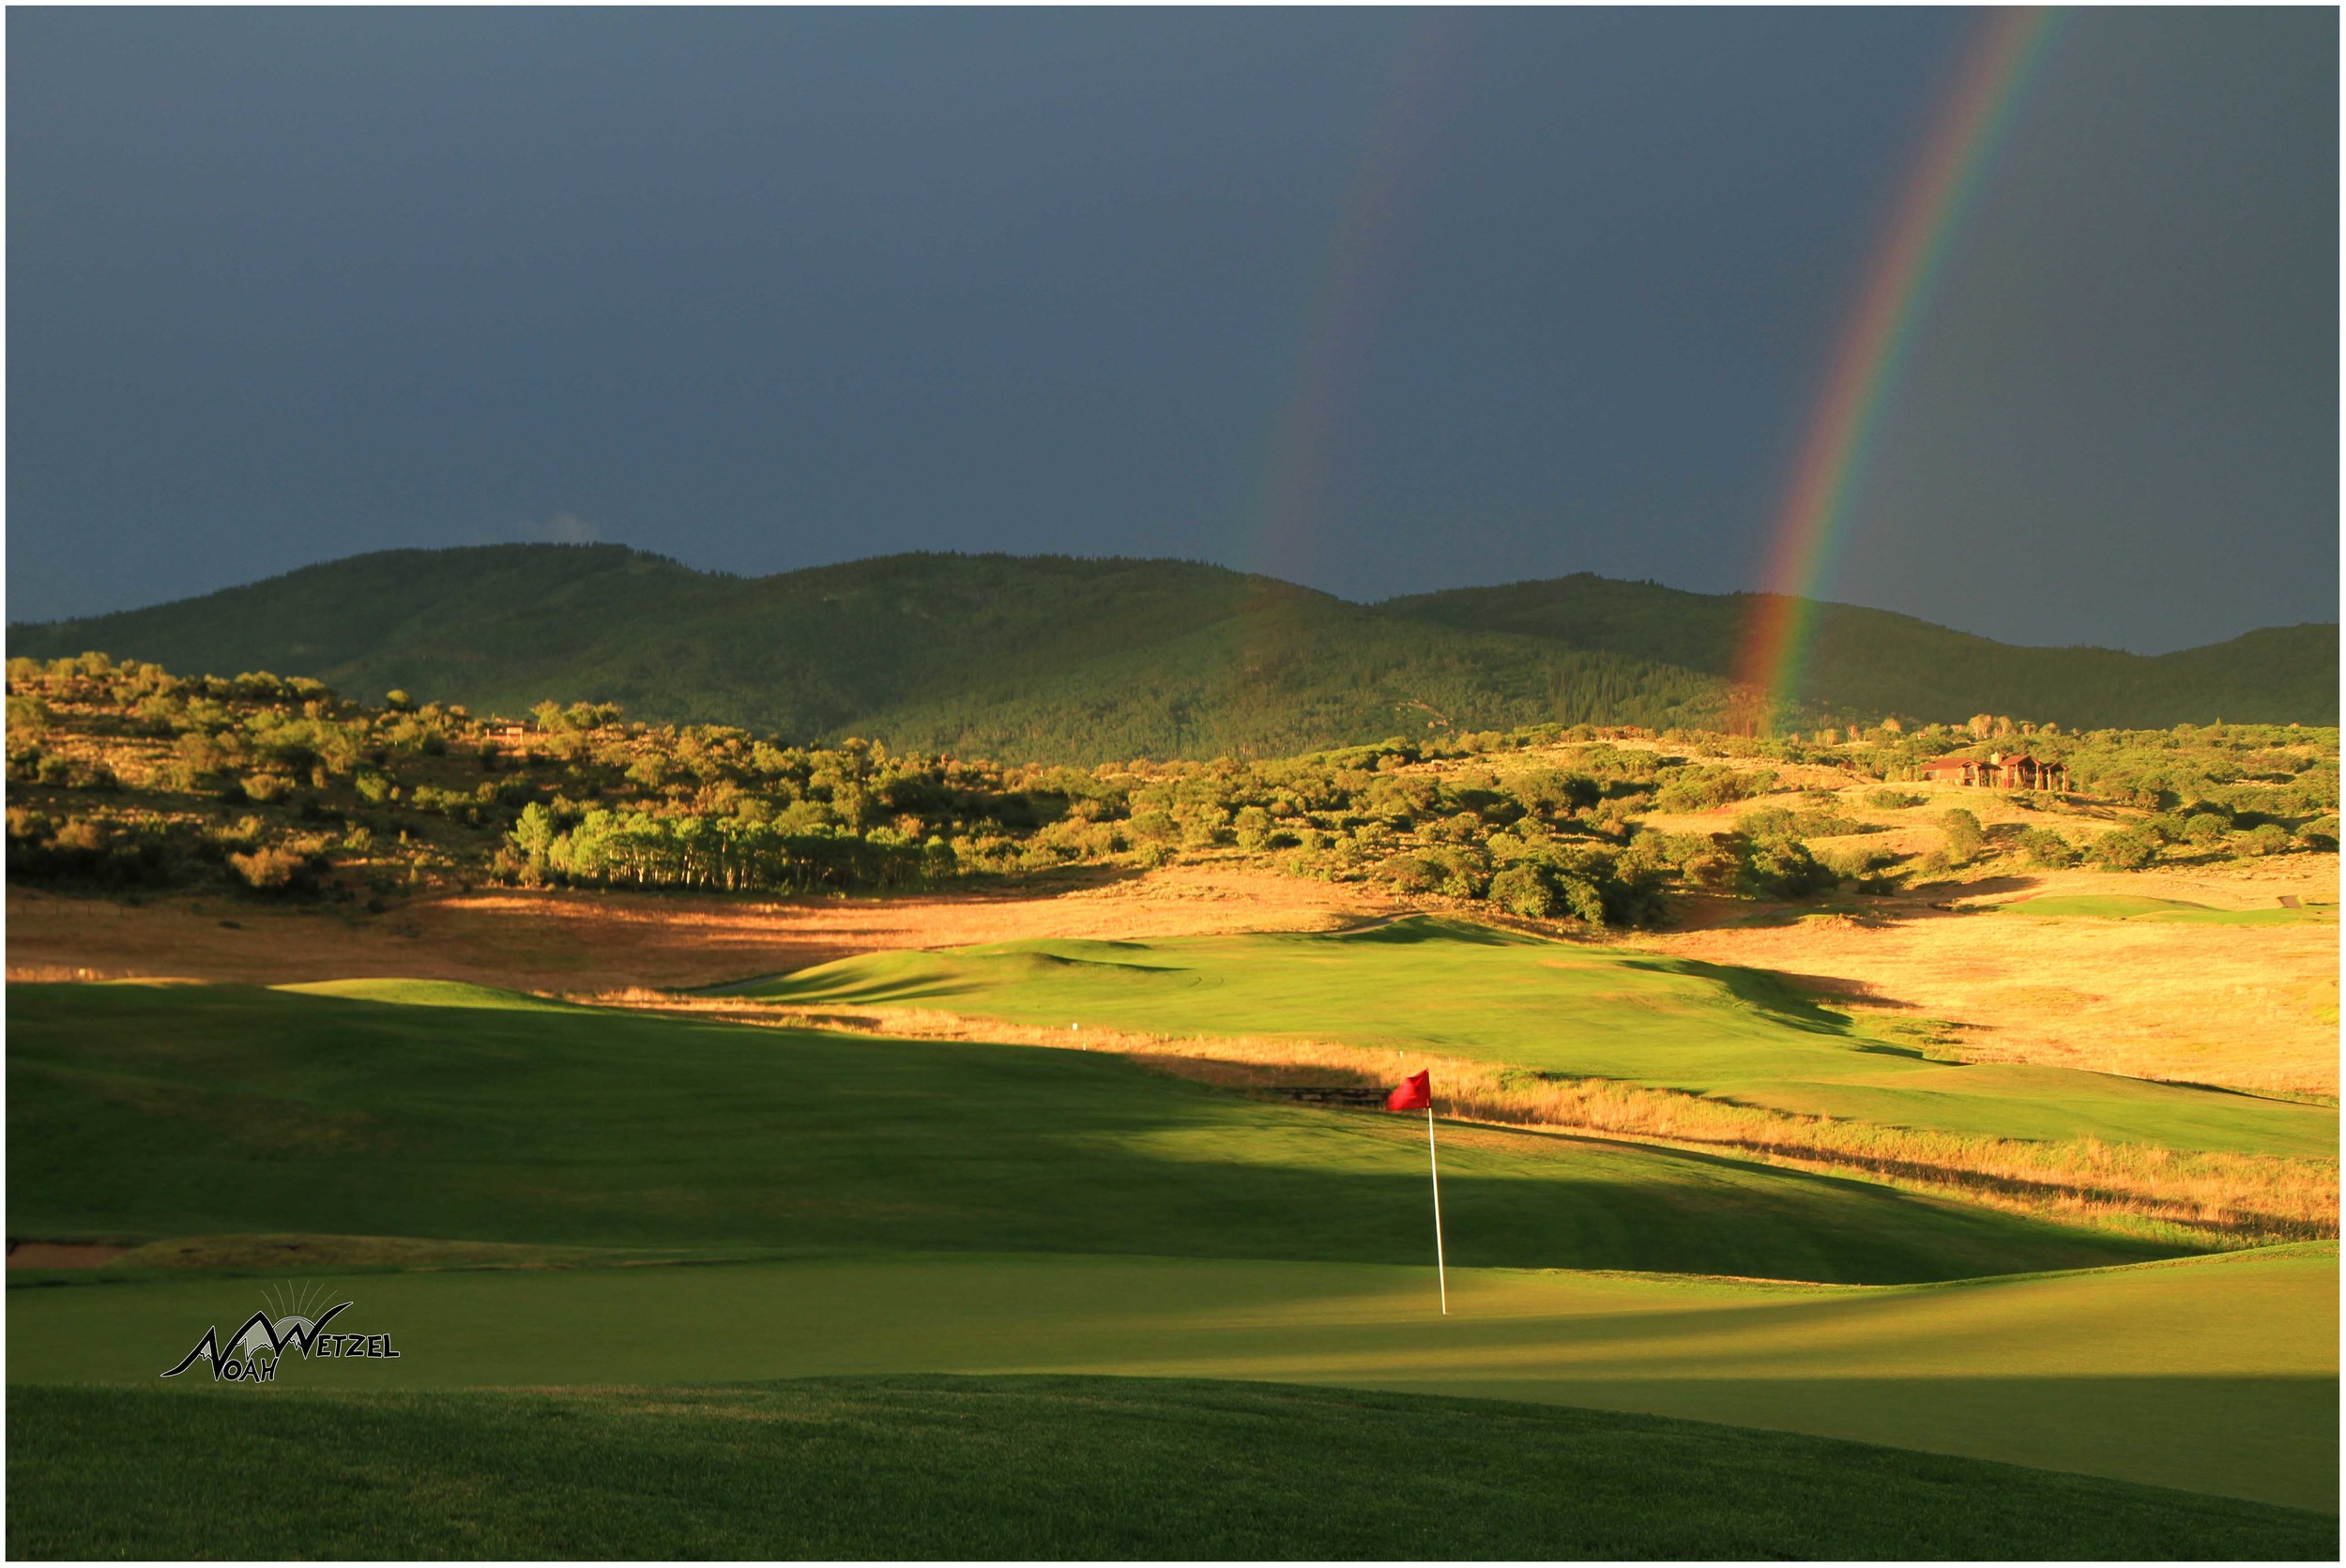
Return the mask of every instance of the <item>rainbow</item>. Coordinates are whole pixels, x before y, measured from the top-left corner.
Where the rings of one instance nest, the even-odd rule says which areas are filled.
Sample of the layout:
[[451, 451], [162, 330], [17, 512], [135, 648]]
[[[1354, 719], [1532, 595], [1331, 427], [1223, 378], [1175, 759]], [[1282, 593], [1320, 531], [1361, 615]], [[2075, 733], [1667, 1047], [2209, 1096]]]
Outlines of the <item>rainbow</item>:
[[1346, 194], [1315, 294], [1304, 314], [1283, 409], [1274, 422], [1246, 569], [1300, 581], [1316, 562], [1319, 530], [1348, 396], [1365, 380], [1390, 238], [1428, 169], [1436, 129], [1455, 87], [1463, 30], [1459, 12], [1435, 9], [1401, 32], [1389, 69], [1387, 86]]
[[1778, 516], [1775, 540], [1764, 573], [1765, 590], [1747, 625], [1737, 670], [1751, 708], [1747, 723], [1760, 734], [1796, 700], [1814, 639], [1817, 601], [1836, 559], [1854, 492], [1952, 240], [1990, 169], [2021, 97], [2056, 30], [2057, 12], [2038, 9], [1991, 10], [1936, 114], [1838, 345]]

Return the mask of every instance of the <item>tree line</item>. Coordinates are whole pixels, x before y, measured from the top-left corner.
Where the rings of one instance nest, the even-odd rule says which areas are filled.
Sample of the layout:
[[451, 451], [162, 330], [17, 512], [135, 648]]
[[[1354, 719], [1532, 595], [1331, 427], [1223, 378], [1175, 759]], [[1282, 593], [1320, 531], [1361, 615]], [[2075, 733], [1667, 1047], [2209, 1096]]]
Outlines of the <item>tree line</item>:
[[[1085, 864], [1156, 865], [1185, 857], [1240, 854], [1304, 876], [1380, 882], [1407, 894], [1470, 900], [1526, 918], [1622, 927], [1659, 919], [1672, 891], [1793, 900], [1839, 885], [1878, 891], [2008, 854], [2034, 864], [2151, 864], [2163, 858], [2335, 847], [2338, 732], [2241, 725], [2076, 735], [1983, 715], [1971, 724], [1757, 738], [1559, 723], [1386, 741], [1279, 758], [1056, 766], [904, 753], [867, 739], [807, 748], [731, 726], [642, 724], [610, 703], [542, 704], [525, 720], [500, 719], [393, 692], [373, 706], [269, 673], [188, 677], [93, 654], [53, 661], [11, 660], [8, 674], [8, 867], [17, 879], [129, 888], [225, 885], [256, 891], [381, 900], [418, 887], [491, 883], [792, 893], [939, 888]], [[1904, 858], [1872, 846], [1864, 812], [1913, 812], [1925, 798], [1894, 787], [1932, 756], [2023, 749], [2067, 765], [2080, 787], [2136, 812], [2088, 845], [2049, 828], [1987, 830], [1960, 806], [1938, 815], [1939, 847]], [[1815, 790], [1784, 806], [1786, 774], [1821, 765], [1866, 794]], [[1748, 804], [1727, 830], [1670, 830], [1668, 820]]]

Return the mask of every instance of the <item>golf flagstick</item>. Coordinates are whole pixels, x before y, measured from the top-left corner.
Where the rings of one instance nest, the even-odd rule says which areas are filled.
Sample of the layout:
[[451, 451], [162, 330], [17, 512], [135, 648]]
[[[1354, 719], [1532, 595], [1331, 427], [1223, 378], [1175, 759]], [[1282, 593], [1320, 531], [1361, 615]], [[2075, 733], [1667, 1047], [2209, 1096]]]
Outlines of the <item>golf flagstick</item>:
[[1439, 1173], [1435, 1144], [1433, 1109], [1430, 1101], [1426, 1107], [1429, 1148], [1429, 1170], [1431, 1174], [1438, 1265], [1438, 1286], [1440, 1293], [1441, 1314], [1447, 1316], [1446, 1290], [1446, 1266], [1444, 1260], [1439, 1197]]
[[1441, 1314], [1447, 1317], [1446, 1271], [1440, 1210], [1438, 1156], [1435, 1144], [1434, 1114], [1429, 1071], [1420, 1071], [1389, 1093], [1385, 1101], [1385, 1108], [1398, 1113], [1424, 1107], [1427, 1118], [1429, 1169], [1431, 1173], [1437, 1250], [1438, 1286], [1440, 1293]]

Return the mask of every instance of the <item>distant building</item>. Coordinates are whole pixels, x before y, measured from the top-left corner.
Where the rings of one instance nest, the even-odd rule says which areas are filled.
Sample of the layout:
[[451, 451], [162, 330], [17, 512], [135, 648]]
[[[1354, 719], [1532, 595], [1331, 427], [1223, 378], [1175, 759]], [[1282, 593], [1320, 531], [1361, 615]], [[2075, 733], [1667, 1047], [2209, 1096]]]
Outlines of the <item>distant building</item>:
[[530, 725], [510, 722], [488, 725], [482, 738], [484, 748], [493, 748], [517, 763], [527, 765], [541, 760], [542, 749], [539, 742], [541, 738]]
[[1997, 751], [1985, 759], [1943, 757], [1924, 764], [1918, 775], [1925, 782], [1976, 787], [2062, 792], [2069, 788], [2065, 767], [2060, 763], [2042, 762], [2025, 754], [2007, 755]]

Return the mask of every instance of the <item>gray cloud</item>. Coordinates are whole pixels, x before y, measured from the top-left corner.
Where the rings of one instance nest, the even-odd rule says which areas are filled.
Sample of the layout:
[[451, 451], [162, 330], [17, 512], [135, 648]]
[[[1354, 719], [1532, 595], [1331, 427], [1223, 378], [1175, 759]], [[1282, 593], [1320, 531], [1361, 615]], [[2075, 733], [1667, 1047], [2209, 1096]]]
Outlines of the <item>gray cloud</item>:
[[559, 512], [541, 522], [526, 519], [516, 526], [522, 540], [534, 542], [574, 543], [601, 542], [603, 537], [597, 526], [569, 512]]
[[[1261, 563], [1354, 598], [1589, 570], [1714, 591], [1754, 586], [1816, 391], [1925, 127], [1980, 17], [1950, 8], [1537, 8], [1446, 11], [1437, 51], [1422, 14], [1373, 9], [55, 8], [8, 12], [8, 613], [83, 614], [203, 590], [367, 549], [449, 544], [526, 516], [514, 538], [598, 538], [557, 515], [627, 520], [628, 542], [703, 567], [756, 573], [911, 548], [1174, 556]], [[1929, 303], [1827, 591], [2009, 638], [2161, 648], [2337, 613], [2337, 12], [2327, 9], [2079, 10], [2029, 96]], [[1272, 477], [1295, 431], [1309, 432], [1311, 495], [1289, 506]]]

